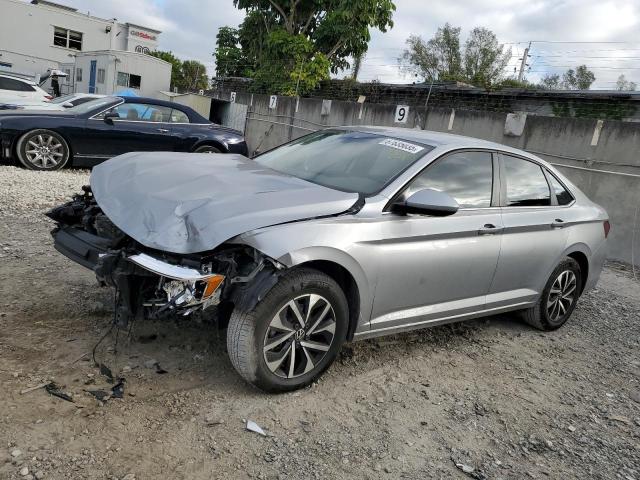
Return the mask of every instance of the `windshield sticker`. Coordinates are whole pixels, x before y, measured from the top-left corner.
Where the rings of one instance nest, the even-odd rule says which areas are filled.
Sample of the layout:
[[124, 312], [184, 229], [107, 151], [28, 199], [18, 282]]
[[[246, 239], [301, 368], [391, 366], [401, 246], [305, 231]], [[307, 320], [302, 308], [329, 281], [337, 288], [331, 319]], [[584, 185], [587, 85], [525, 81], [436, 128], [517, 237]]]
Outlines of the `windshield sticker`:
[[381, 145], [383, 145], [406, 152], [415, 154], [423, 150], [424, 148], [420, 146], [406, 142], [394, 139], [388, 138], [378, 143]]

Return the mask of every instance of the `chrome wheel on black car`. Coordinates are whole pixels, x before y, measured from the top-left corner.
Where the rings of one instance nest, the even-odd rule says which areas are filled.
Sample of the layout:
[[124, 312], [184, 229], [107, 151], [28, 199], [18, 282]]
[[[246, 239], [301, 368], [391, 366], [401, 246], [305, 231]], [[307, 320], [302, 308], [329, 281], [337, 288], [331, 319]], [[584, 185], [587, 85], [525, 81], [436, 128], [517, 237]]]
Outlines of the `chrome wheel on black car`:
[[39, 129], [27, 133], [19, 139], [16, 150], [19, 161], [27, 168], [34, 170], [56, 170], [60, 169], [66, 165], [69, 159], [70, 153], [68, 145], [64, 138], [55, 132], [49, 130]]

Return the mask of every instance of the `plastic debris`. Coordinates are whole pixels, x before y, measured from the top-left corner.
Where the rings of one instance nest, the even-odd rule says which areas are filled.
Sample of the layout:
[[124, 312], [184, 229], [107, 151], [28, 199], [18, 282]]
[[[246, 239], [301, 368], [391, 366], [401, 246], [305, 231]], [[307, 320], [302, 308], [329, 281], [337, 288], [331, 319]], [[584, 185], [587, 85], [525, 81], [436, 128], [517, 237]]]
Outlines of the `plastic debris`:
[[246, 427], [247, 430], [257, 433], [263, 436], [266, 436], [266, 434], [262, 428], [253, 421], [251, 420], [247, 420]]
[[49, 394], [70, 402], [74, 403], [72, 397], [68, 394], [62, 391], [60, 386], [54, 382], [49, 382], [44, 388]]
[[91, 394], [93, 396], [98, 400], [103, 402], [107, 400], [110, 396], [111, 395], [107, 392], [103, 390], [87, 390], [87, 393]]
[[111, 396], [114, 398], [123, 398], [124, 392], [124, 387], [125, 379], [123, 378], [119, 378], [117, 384], [112, 387], [111, 392]]

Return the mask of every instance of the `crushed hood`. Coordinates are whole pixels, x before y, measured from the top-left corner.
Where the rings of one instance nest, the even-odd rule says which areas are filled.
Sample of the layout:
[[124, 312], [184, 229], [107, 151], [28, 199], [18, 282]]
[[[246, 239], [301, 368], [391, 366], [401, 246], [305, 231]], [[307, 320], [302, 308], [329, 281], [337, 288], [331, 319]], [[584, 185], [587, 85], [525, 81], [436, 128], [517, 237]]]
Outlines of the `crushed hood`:
[[343, 213], [355, 204], [358, 194], [337, 191], [271, 170], [241, 155], [229, 154], [193, 154], [164, 152], [126, 153], [94, 167], [90, 182], [94, 197], [103, 211], [118, 228], [143, 245], [168, 252], [185, 254], [210, 250], [231, 238], [251, 230], [287, 222]]

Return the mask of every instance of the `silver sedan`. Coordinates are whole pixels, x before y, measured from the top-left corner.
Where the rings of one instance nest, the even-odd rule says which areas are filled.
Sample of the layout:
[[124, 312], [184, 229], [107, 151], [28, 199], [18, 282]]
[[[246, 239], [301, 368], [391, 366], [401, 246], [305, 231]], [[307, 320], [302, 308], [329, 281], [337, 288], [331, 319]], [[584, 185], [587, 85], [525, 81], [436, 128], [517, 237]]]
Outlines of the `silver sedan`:
[[96, 167], [84, 196], [50, 214], [60, 225], [54, 235], [58, 251], [95, 270], [100, 281], [115, 286], [119, 294], [115, 319], [121, 324], [141, 316], [157, 317], [164, 313], [190, 314], [216, 305], [220, 323], [228, 325], [227, 344], [233, 367], [249, 382], [267, 391], [287, 391], [310, 384], [333, 362], [344, 342], [512, 311], [519, 312], [526, 322], [542, 330], [556, 330], [569, 319], [581, 294], [596, 285], [604, 261], [606, 239], [610, 228], [607, 214], [550, 164], [521, 150], [471, 138], [418, 130], [369, 127], [348, 127], [315, 132], [250, 160], [240, 156], [183, 155], [172, 153], [127, 154]]

